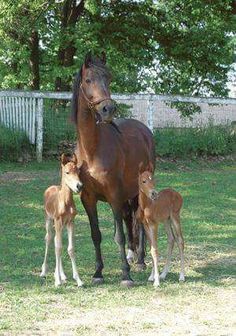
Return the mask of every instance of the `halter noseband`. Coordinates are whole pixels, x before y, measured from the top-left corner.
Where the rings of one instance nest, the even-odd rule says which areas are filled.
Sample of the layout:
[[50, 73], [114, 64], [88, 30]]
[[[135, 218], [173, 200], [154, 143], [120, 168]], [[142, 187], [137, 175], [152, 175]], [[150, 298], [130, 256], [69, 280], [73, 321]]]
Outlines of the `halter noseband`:
[[81, 91], [84, 97], [88, 104], [88, 106], [90, 110], [94, 110], [95, 106], [99, 104], [104, 101], [109, 100], [109, 101], [113, 101], [110, 97], [106, 97], [101, 99], [99, 99], [95, 101], [91, 101], [86, 95], [83, 88], [82, 84], [81, 82], [80, 87]]

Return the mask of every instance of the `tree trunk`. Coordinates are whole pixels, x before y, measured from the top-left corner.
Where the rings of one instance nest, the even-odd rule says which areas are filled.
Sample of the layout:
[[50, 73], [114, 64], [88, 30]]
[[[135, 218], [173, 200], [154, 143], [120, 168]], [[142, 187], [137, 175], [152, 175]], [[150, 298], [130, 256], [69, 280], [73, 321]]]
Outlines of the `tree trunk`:
[[39, 39], [38, 32], [36, 31], [32, 31], [32, 33], [29, 39], [30, 57], [30, 66], [32, 74], [32, 80], [30, 84], [31, 89], [34, 90], [39, 90], [40, 88], [40, 83], [39, 64]]
[[[66, 37], [68, 31], [73, 31], [79, 18], [82, 14], [84, 9], [84, 0], [82, 0], [77, 6], [75, 0], [66, 0], [64, 4], [62, 9], [61, 20], [61, 33], [66, 39], [62, 39], [63, 43], [59, 46], [58, 55], [58, 65], [61, 67], [71, 67], [74, 63], [74, 56], [76, 52], [75, 42], [74, 38], [69, 37], [69, 42]], [[60, 76], [58, 76], [55, 81], [55, 87], [56, 91], [71, 91], [71, 76], [67, 76], [65, 79]]]

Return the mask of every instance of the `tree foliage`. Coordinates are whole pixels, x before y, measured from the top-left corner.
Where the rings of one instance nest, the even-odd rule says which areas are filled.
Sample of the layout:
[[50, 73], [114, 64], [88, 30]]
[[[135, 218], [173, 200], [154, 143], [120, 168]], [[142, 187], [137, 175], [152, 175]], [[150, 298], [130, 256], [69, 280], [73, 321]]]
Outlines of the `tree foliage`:
[[225, 0], [161, 0], [157, 1], [99, 0], [47, 0], [2, 0], [0, 4], [0, 82], [1, 88], [25, 88], [49, 90], [69, 90], [75, 73], [79, 68], [84, 58], [85, 53], [89, 50], [99, 53], [104, 49], [107, 54], [108, 62], [113, 74], [112, 92], [136, 92], [148, 90], [158, 93], [179, 93], [196, 95], [200, 94], [222, 96], [227, 95], [226, 85], [228, 72], [233, 62], [235, 42], [234, 35], [236, 26], [235, 22], [233, 1]]

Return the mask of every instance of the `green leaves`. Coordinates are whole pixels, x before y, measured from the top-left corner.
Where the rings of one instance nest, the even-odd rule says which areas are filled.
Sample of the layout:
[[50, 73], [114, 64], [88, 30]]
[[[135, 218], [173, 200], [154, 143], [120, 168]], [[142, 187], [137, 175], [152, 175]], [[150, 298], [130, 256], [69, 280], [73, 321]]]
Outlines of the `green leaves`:
[[0, 6], [0, 84], [2, 88], [29, 88], [32, 76], [32, 70], [29, 66], [29, 61], [31, 50], [29, 40], [33, 29], [38, 32], [40, 39], [38, 47], [39, 53], [40, 88], [54, 90], [57, 77], [70, 88], [74, 73], [79, 69], [85, 54], [89, 49], [99, 54], [102, 50], [106, 51], [108, 63], [113, 73], [112, 92], [138, 92], [147, 90], [158, 93], [226, 96], [227, 92], [226, 84], [228, 71], [234, 60], [235, 41], [234, 34], [236, 27], [236, 23], [232, 13], [232, 1], [226, 0], [199, 0], [181, 1], [177, 0], [163, 1], [113, 1], [87, 0], [80, 3], [68, 0], [58, 3], [39, 0], [21, 0], [12, 3], [8, 0], [2, 0]]

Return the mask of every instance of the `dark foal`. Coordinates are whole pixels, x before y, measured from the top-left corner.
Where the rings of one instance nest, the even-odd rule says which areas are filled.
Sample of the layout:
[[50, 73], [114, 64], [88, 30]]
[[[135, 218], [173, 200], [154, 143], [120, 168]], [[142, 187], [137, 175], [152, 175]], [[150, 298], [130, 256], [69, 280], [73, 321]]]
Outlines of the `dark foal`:
[[81, 178], [83, 185], [81, 199], [89, 218], [92, 239], [95, 247], [96, 255], [96, 270], [92, 280], [97, 283], [103, 281], [103, 263], [100, 246], [101, 242], [101, 233], [99, 229], [97, 209], [97, 201], [104, 201], [110, 204], [114, 216], [115, 240], [119, 246], [122, 263], [122, 284], [129, 286], [133, 284], [130, 274], [130, 267], [127, 261], [125, 250], [125, 238], [123, 226], [123, 218], [129, 224], [131, 216], [127, 216], [127, 208], [130, 213], [133, 209], [131, 201], [138, 197], [138, 174], [140, 161], [146, 163], [155, 161], [153, 136], [148, 128], [140, 122], [132, 119], [119, 119], [113, 120], [116, 106], [110, 95], [109, 87], [111, 80], [111, 76], [107, 68], [104, 54], [100, 57], [93, 57], [88, 53], [74, 84], [73, 99], [73, 116], [77, 126], [78, 141], [77, 146], [78, 157], [83, 163], [81, 170]]
[[171, 257], [175, 240], [178, 246], [181, 260], [181, 270], [179, 280], [184, 281], [185, 280], [184, 271], [184, 241], [181, 228], [180, 219], [180, 213], [183, 201], [182, 196], [174, 190], [170, 189], [165, 189], [157, 193], [154, 188], [153, 169], [150, 164], [150, 168], [139, 174], [139, 207], [137, 213], [137, 218], [139, 222], [143, 223], [146, 234], [150, 244], [153, 263], [153, 267], [152, 272], [149, 278], [149, 281], [154, 281], [154, 286], [159, 286], [158, 259], [157, 241], [158, 227], [159, 223], [164, 222], [165, 228], [168, 238], [168, 243], [167, 260], [163, 271], [160, 278], [164, 280], [169, 270]]

